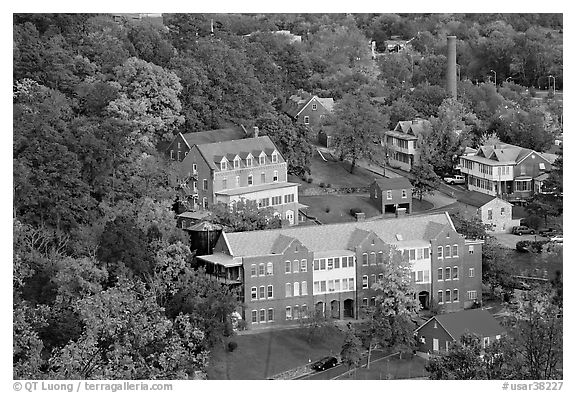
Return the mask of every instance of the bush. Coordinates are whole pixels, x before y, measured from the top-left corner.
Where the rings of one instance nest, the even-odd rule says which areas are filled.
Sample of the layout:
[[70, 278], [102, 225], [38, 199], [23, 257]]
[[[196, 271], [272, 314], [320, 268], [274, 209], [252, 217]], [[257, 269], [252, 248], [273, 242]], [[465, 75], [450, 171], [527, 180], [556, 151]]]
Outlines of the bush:
[[232, 352], [237, 348], [238, 344], [236, 342], [232, 341], [228, 343], [228, 348], [229, 352]]
[[330, 208], [328, 205], [326, 208], [325, 206], [325, 212], [328, 213], [329, 213], [331, 209]]
[[530, 87], [528, 90], [531, 97], [536, 97], [536, 89], [534, 87]]
[[245, 320], [241, 319], [239, 321], [238, 319], [237, 326], [238, 330], [242, 330], [240, 331], [246, 330], [247, 326], [247, 324]]
[[329, 182], [326, 186], [327, 188], [331, 188], [331, 184]]
[[306, 183], [310, 183], [309, 184], [313, 182], [313, 178], [312, 177], [308, 177], [306, 181], [308, 182]]
[[325, 186], [325, 183], [323, 182], [322, 182], [318, 185], [322, 188], [326, 187]]
[[357, 213], [361, 213], [362, 211], [361, 209], [357, 208], [354, 208], [350, 209], [350, 214], [354, 217], [355, 217]]
[[524, 225], [536, 230], [540, 227], [542, 222], [542, 218], [536, 215], [531, 215], [521, 220], [521, 225]]
[[516, 250], [522, 252], [524, 252], [541, 253], [543, 248], [544, 244], [548, 243], [548, 241], [538, 241], [522, 240], [516, 243]]

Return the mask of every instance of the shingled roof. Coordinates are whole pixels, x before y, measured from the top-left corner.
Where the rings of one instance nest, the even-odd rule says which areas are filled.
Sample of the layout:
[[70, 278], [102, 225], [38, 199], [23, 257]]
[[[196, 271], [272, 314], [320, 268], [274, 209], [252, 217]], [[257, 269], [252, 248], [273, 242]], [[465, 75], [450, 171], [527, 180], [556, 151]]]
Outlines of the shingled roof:
[[483, 206], [489, 202], [497, 198], [497, 197], [475, 191], [466, 191], [462, 196], [457, 199], [458, 202], [464, 203], [472, 206], [479, 207]]
[[291, 95], [282, 107], [282, 111], [294, 118], [301, 112], [303, 108], [307, 106], [310, 101], [315, 98], [321, 105], [325, 107], [328, 111], [332, 111], [334, 104], [333, 98], [324, 98], [318, 97], [309, 93], [303, 91], [298, 94]]
[[[271, 163], [271, 154], [277, 150], [274, 144], [268, 136], [262, 136], [255, 138], [250, 138], [198, 145], [197, 148], [213, 170], [220, 170], [219, 165], [215, 165], [224, 157], [228, 157], [231, 162], [235, 156], [243, 152], [251, 152], [255, 158], [263, 151], [267, 154], [266, 163]], [[279, 151], [278, 153], [278, 163], [285, 162]], [[256, 166], [259, 160], [256, 158], [254, 162]], [[243, 161], [241, 165], [246, 165]]]
[[373, 180], [381, 188], [379, 189], [383, 190], [410, 189], [412, 188], [412, 185], [408, 179], [400, 176], [401, 177], [387, 178], [380, 178]]
[[207, 131], [197, 132], [182, 134], [183, 137], [186, 141], [189, 146], [205, 144], [219, 142], [242, 139], [248, 136], [242, 127], [231, 127], [229, 128], [225, 128]]
[[469, 333], [476, 334], [482, 337], [488, 337], [506, 333], [505, 330], [491, 314], [487, 310], [481, 309], [472, 309], [438, 315], [431, 318], [416, 330], [417, 331], [435, 319], [454, 340], [459, 340], [464, 333]]
[[298, 239], [305, 247], [314, 252], [337, 250], [351, 246], [366, 236], [371, 230], [386, 243], [400, 246], [404, 243], [413, 243], [417, 240], [422, 241], [430, 241], [428, 237], [448, 225], [454, 230], [452, 222], [448, 215], [444, 213], [368, 221], [332, 224], [317, 226], [307, 226], [283, 228], [274, 230], [228, 233], [223, 233], [224, 239], [228, 245], [230, 254], [236, 257], [243, 256], [272, 255], [278, 248], [279, 236]]

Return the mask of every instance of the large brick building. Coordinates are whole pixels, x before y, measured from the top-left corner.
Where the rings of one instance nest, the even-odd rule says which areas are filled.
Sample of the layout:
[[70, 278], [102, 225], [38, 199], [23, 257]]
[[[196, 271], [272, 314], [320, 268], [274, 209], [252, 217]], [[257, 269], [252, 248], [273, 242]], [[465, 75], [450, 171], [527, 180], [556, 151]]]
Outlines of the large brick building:
[[371, 288], [382, 276], [382, 266], [390, 256], [390, 247], [395, 247], [410, 261], [417, 297], [425, 309], [437, 304], [446, 311], [456, 311], [471, 307], [476, 302], [481, 302], [481, 257], [482, 241], [466, 240], [457, 233], [447, 213], [316, 226], [286, 228], [274, 230], [232, 233], [222, 233], [211, 255], [197, 256], [198, 260], [217, 280], [239, 287], [243, 302], [241, 313], [248, 323], [248, 328], [290, 325], [310, 316], [312, 312], [320, 312], [329, 318], [362, 318], [364, 306], [374, 303], [378, 292]]
[[332, 113], [334, 104], [333, 98], [323, 98], [301, 91], [300, 92], [289, 97], [283, 105], [281, 110], [284, 112], [294, 120], [297, 122], [313, 128], [319, 126], [324, 118], [326, 116]]
[[215, 203], [222, 202], [228, 204], [242, 199], [255, 200], [262, 207], [270, 206], [284, 219], [292, 225], [298, 223], [298, 209], [303, 206], [298, 203], [298, 184], [287, 182], [287, 163], [268, 136], [258, 137], [212, 143], [193, 145], [190, 151], [180, 164], [180, 171], [179, 176], [186, 184], [190, 194], [197, 208], [206, 210]]

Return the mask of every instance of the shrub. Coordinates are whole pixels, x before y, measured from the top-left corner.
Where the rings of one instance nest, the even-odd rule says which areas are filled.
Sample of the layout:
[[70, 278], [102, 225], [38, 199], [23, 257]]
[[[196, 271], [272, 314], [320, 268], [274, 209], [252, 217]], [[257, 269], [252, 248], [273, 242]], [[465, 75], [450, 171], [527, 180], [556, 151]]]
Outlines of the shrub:
[[325, 206], [325, 212], [328, 213], [329, 213], [331, 209], [330, 208], [328, 205], [326, 208]]
[[536, 89], [533, 87], [531, 87], [527, 90], [529, 90], [529, 93], [531, 97], [536, 97]]
[[354, 208], [350, 209], [350, 214], [354, 217], [355, 217], [357, 213], [361, 213], [362, 211], [361, 209], [357, 208]]
[[329, 182], [326, 186], [327, 188], [331, 188], [331, 184]]
[[234, 341], [230, 341], [228, 344], [228, 348], [229, 352], [232, 352], [237, 348], [238, 344]]
[[238, 330], [246, 330], [247, 326], [247, 324], [245, 320], [241, 319], [239, 321], [238, 319], [237, 326]]
[[323, 182], [322, 182], [319, 184], [321, 188], [324, 188], [325, 187], [325, 183]]
[[542, 218], [536, 215], [531, 215], [521, 220], [521, 225], [525, 225], [533, 229], [537, 229], [541, 226], [542, 220]]
[[310, 184], [311, 183], [313, 182], [313, 178], [312, 177], [308, 177], [306, 181]]

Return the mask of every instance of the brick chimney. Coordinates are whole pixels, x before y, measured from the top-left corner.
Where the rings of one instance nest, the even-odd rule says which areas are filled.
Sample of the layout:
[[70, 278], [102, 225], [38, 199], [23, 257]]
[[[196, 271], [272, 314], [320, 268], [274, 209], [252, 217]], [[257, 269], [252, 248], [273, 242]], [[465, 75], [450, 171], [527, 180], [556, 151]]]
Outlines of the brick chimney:
[[254, 125], [253, 130], [254, 128], [253, 137], [256, 138], [259, 136], [259, 128], [256, 126], [255, 127]]
[[456, 52], [456, 36], [447, 36], [447, 71], [446, 75], [447, 81], [447, 90], [449, 94], [453, 99], [457, 99], [457, 75]]

